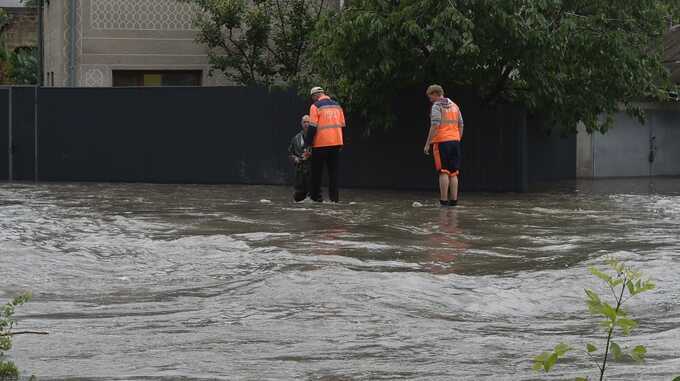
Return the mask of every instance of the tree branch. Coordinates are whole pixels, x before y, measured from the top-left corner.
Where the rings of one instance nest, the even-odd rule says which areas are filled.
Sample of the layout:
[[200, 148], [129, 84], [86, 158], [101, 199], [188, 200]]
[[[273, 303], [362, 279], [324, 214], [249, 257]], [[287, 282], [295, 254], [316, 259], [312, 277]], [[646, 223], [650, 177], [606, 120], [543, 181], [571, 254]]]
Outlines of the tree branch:
[[511, 74], [513, 70], [510, 66], [506, 65], [508, 64], [501, 63], [502, 69], [499, 78], [496, 83], [492, 92], [487, 96], [487, 101], [492, 102], [506, 90], [507, 90], [507, 83]]
[[244, 51], [240, 44], [235, 41], [233, 37], [233, 29], [229, 29], [229, 33], [228, 38], [231, 43], [241, 54], [245, 61], [247, 66], [250, 73], [250, 80], [251, 82], [255, 82], [255, 75], [253, 65], [248, 54]]
[[[616, 292], [612, 286], [610, 285], [612, 284], [608, 284], [609, 287], [611, 291], [612, 295], [616, 300], [617, 297]], [[625, 283], [624, 286], [625, 288]]]
[[288, 41], [288, 37], [286, 32], [285, 23], [285, 18], [282, 11], [280, 2], [279, 0], [275, 0], [277, 10], [279, 15], [279, 19], [281, 30], [282, 36], [283, 34], [284, 39]]
[[588, 356], [593, 363], [597, 366], [600, 371], [602, 371], [602, 369], [601, 365], [597, 362], [596, 358], [592, 356], [589, 352], [585, 351], [584, 351]]
[[29, 334], [34, 335], [47, 335], [50, 333], [46, 331], [32, 331], [28, 330], [26, 331], [21, 331], [11, 332], [3, 334], [0, 334], [1, 337], [15, 336], [20, 335], [25, 335]]
[[[607, 360], [610, 344], [613, 332], [616, 325], [616, 318], [612, 320], [612, 325], [609, 330], [607, 338], [605, 351], [603, 361], [602, 367], [600, 369], [600, 381], [604, 381], [604, 375], [606, 370]], [[617, 303], [615, 311], [617, 315], [621, 307], [624, 293], [626, 288], [626, 282], [628, 277], [624, 276], [624, 280], [621, 291], [620, 296], [616, 299]]]

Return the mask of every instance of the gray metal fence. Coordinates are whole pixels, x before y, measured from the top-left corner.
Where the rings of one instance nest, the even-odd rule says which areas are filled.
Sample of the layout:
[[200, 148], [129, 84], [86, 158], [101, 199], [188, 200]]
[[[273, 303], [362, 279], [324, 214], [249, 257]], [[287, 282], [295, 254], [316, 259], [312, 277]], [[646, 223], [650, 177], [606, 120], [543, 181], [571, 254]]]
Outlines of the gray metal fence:
[[[0, 156], [0, 180], [129, 182], [269, 184], [285, 184], [290, 180], [292, 171], [286, 157], [286, 149], [291, 137], [298, 131], [300, 116], [307, 112], [310, 103], [291, 92], [242, 87], [167, 88], [51, 88], [16, 87], [0, 89], [0, 132], [0, 147], [4, 147]], [[431, 159], [422, 155], [422, 147], [429, 125], [429, 104], [421, 91], [406, 91], [395, 96], [396, 124], [392, 129], [366, 132], [364, 119], [350, 117], [346, 131], [347, 143], [342, 155], [341, 184], [347, 187], [365, 187], [403, 189], [431, 189], [437, 186]], [[462, 183], [465, 190], [522, 191], [527, 189], [529, 174], [529, 145], [525, 112], [510, 106], [486, 107], [469, 91], [452, 97], [461, 107], [466, 123], [463, 151]]]

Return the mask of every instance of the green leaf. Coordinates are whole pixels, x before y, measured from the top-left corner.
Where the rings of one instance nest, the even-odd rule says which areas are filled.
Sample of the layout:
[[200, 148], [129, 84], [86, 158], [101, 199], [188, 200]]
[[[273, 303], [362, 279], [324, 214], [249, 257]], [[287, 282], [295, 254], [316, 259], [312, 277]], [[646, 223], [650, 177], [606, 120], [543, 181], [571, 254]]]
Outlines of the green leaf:
[[596, 351], [598, 349], [592, 344], [588, 343], [586, 346], [588, 354], [589, 353], [591, 353]]
[[9, 336], [0, 336], [0, 352], [2, 352], [7, 351], [11, 349], [12, 345], [11, 337]]
[[589, 271], [594, 275], [600, 279], [608, 283], [610, 285], [612, 281], [612, 277], [602, 272], [593, 266], [591, 266], [590, 268], [589, 266]]
[[588, 381], [588, 379], [583, 377], [578, 377], [574, 380], [577, 381]]
[[680, 381], [680, 376], [678, 376], [674, 378], [673, 381]]
[[570, 346], [564, 343], [560, 343], [554, 348], [554, 352], [558, 355], [556, 356], [561, 357], [572, 349]]
[[585, 291], [589, 299], [590, 300], [596, 302], [601, 303], [600, 299], [597, 293], [589, 289], [586, 289]]
[[556, 363], [558, 359], [558, 354], [556, 353], [552, 353], [545, 362], [544, 364], [544, 368], [546, 372], [548, 372], [553, 368]]
[[631, 319], [625, 318], [621, 318], [617, 320], [615, 324], [620, 327], [623, 331], [624, 335], [628, 336], [631, 332], [632, 330], [638, 326], [637, 322]]
[[614, 360], [618, 361], [623, 358], [623, 353], [620, 347], [617, 343], [613, 342], [611, 342], [610, 349], [611, 347], [612, 354], [614, 358]]
[[612, 327], [612, 323], [611, 320], [604, 320], [599, 323], [602, 328], [607, 330], [611, 328]]
[[640, 288], [639, 292], [643, 292], [647, 291], [654, 290], [656, 286], [655, 285], [652, 281], [645, 281], [642, 285], [641, 290]]
[[593, 291], [587, 288], [585, 291], [589, 299], [586, 301], [588, 309], [589, 309], [590, 313], [599, 315], [603, 314], [602, 307], [602, 303], [598, 295]]
[[19, 371], [13, 362], [9, 361], [5, 362], [0, 360], [0, 380], [14, 380], [18, 379], [19, 375]]
[[645, 347], [641, 345], [637, 345], [632, 351], [630, 355], [633, 359], [634, 360], [638, 362], [643, 362], [645, 358], [647, 351]]
[[633, 282], [629, 280], [626, 284], [626, 285], [631, 296], [633, 296], [637, 294], [637, 290]]
[[542, 370], [543, 368], [544, 370], [544, 364], [550, 355], [550, 353], [548, 352], [544, 352], [534, 358], [533, 370], [537, 372]]
[[625, 270], [625, 266], [620, 262], [614, 259], [610, 259], [606, 261], [610, 267], [611, 268], [619, 274], [623, 273]]
[[610, 319], [610, 320], [615, 321], [617, 318], [617, 313], [615, 309], [610, 305], [607, 303], [603, 303], [602, 306], [602, 314]]

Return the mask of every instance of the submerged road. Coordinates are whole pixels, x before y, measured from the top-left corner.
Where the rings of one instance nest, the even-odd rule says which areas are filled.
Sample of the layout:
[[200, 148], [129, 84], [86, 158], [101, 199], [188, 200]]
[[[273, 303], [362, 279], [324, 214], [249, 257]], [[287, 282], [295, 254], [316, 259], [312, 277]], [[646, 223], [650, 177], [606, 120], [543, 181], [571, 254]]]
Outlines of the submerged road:
[[[609, 380], [670, 380], [680, 372], [680, 180], [659, 180], [660, 184], [617, 182], [589, 182], [524, 194], [466, 194], [457, 209], [439, 209], [435, 194], [367, 191], [346, 191], [341, 205], [292, 204], [288, 187], [115, 184], [0, 184], [0, 303], [25, 290], [33, 290], [34, 300], [18, 310], [19, 328], [50, 330], [50, 336], [17, 336], [11, 355], [21, 369], [44, 380], [514, 380], [562, 379], [588, 375], [593, 366], [580, 356], [558, 366], [549, 378], [531, 372], [531, 358], [561, 341], [583, 345], [586, 340], [604, 345], [596, 320], [586, 312], [583, 288], [590, 287], [604, 291], [586, 269], [611, 255], [646, 272], [659, 289], [632, 300], [628, 310], [642, 325], [631, 337], [620, 340], [621, 344], [646, 344], [649, 352], [647, 364], [612, 364]], [[411, 207], [415, 200], [426, 205], [421, 208]]]

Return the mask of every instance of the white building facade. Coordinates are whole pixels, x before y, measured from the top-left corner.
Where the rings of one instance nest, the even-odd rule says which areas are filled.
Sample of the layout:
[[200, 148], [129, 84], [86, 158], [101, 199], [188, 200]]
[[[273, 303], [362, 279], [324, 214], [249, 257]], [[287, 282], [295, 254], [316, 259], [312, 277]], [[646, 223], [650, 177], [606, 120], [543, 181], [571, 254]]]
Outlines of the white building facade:
[[178, 85], [209, 86], [224, 85], [229, 83], [220, 73], [210, 76], [207, 48], [195, 42], [196, 31], [193, 25], [195, 10], [191, 4], [174, 0], [53, 0], [45, 3], [44, 15], [45, 39], [45, 86], [68, 87], [149, 86], [174, 86]]

